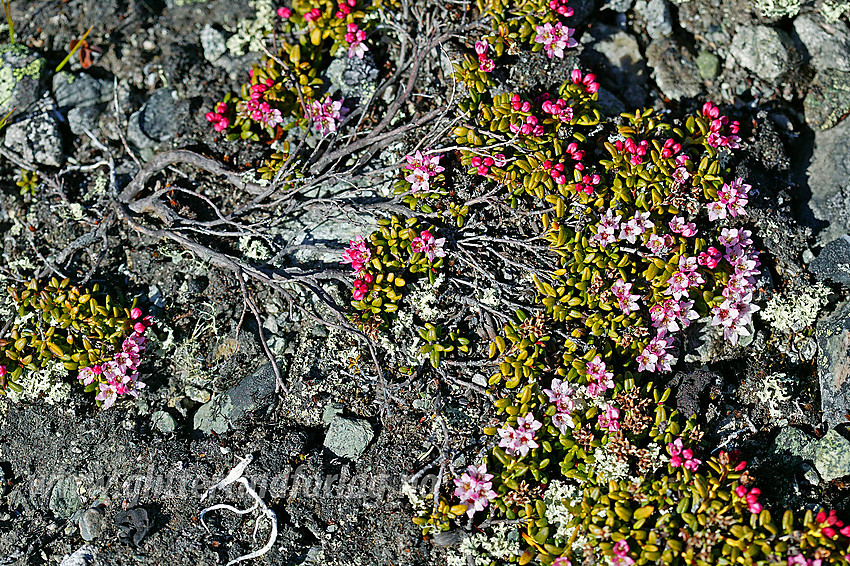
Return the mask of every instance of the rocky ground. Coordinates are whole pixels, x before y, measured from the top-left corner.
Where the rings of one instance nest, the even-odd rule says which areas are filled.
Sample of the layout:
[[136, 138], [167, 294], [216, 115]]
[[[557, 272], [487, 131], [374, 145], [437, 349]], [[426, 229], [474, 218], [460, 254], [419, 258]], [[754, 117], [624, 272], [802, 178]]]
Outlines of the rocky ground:
[[[441, 564], [444, 548], [424, 539], [411, 521], [412, 505], [402, 491], [403, 482], [436, 458], [442, 443], [473, 447], [491, 408], [479, 385], [488, 369], [471, 371], [465, 387], [422, 377], [422, 369], [386, 384], [369, 368], [368, 353], [353, 335], [314, 321], [269, 289], [255, 289], [264, 331], [288, 388], [280, 393], [250, 312], [245, 323], [241, 287], [230, 272], [177, 245], [120, 225], [71, 257], [57, 256], [65, 245], [103, 221], [110, 189], [122, 190], [143, 163], [169, 148], [193, 149], [240, 169], [256, 166], [266, 148], [223, 139], [203, 117], [226, 92], [236, 91], [258, 53], [235, 54], [223, 45], [240, 22], [257, 18], [254, 3], [217, 0], [30, 0], [12, 1], [17, 47], [0, 46], [0, 116], [12, 111], [2, 142], [0, 216], [3, 239], [3, 277], [12, 281], [33, 275], [47, 264], [78, 281], [88, 276], [139, 297], [159, 322], [157, 348], [144, 370], [148, 390], [136, 401], [102, 411], [80, 390], [45, 390], [36, 398], [0, 401], [0, 564], [223, 564], [264, 545], [271, 523], [253, 514], [212, 513], [201, 521], [202, 494], [250, 454], [246, 475], [276, 516], [277, 541], [257, 564]], [[720, 351], [698, 335], [672, 378], [681, 412], [700, 414], [709, 445], [739, 450], [770, 480], [762, 487], [769, 501], [797, 509], [821, 503], [850, 512], [845, 476], [850, 475], [850, 382], [850, 308], [845, 303], [850, 285], [850, 42], [846, 15], [836, 19], [834, 4], [730, 0], [574, 0], [580, 46], [564, 61], [522, 56], [508, 72], [507, 84], [522, 88], [560, 83], [576, 65], [596, 72], [603, 88], [599, 97], [610, 113], [649, 105], [677, 111], [711, 99], [747, 127], [745, 150], [737, 171], [757, 188], [749, 218], [763, 251], [764, 273], [756, 333], [742, 348]], [[334, 271], [343, 244], [374, 224], [374, 209], [297, 211], [275, 226], [276, 236], [289, 242], [282, 265]], [[90, 25], [93, 65], [84, 70], [76, 57], [59, 73], [52, 72], [69, 47]], [[337, 87], [349, 93], [374, 87], [383, 68], [374, 66], [341, 74]], [[183, 168], [174, 173], [232, 203], [241, 197], [217, 179]], [[42, 180], [33, 195], [20, 195], [15, 185], [22, 168], [39, 171]], [[232, 487], [213, 497], [215, 503], [249, 506], [243, 489]], [[269, 259], [258, 240], [244, 239], [233, 245], [242, 256]], [[436, 69], [421, 91], [444, 97], [449, 85]], [[342, 304], [340, 283], [328, 278], [318, 287]], [[328, 307], [307, 291], [295, 296], [319, 314]], [[475, 332], [484, 327], [483, 316], [469, 323]], [[111, 156], [114, 175], [98, 164]], [[374, 187], [359, 196], [379, 197]]]

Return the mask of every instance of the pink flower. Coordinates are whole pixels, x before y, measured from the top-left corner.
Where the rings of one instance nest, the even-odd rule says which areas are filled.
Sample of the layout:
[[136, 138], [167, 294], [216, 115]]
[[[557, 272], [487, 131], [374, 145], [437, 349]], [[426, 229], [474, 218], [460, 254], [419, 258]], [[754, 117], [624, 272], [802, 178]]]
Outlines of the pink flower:
[[426, 170], [421, 169], [415, 169], [408, 175], [404, 179], [411, 183], [411, 192], [415, 193], [421, 191], [427, 191], [429, 188], [429, 177]]
[[369, 290], [369, 286], [363, 281], [358, 279], [354, 283], [353, 296], [354, 300], [361, 300], [368, 294]]
[[362, 236], [358, 235], [354, 239], [349, 241], [349, 247], [344, 250], [342, 254], [342, 263], [345, 264], [351, 263], [355, 275], [359, 274], [371, 258], [371, 251]]
[[672, 231], [687, 237], [694, 236], [697, 232], [696, 227], [694, 223], [687, 223], [683, 217], [676, 216], [669, 222], [669, 226]]
[[108, 409], [115, 403], [118, 394], [116, 386], [113, 384], [109, 384], [99, 383], [99, 392], [95, 398], [97, 400], [103, 402], [103, 409]]
[[672, 341], [665, 338], [665, 332], [662, 328], [658, 334], [644, 348], [641, 353], [636, 359], [638, 363], [638, 371], [662, 371], [667, 372], [672, 371], [671, 361], [675, 358], [666, 351], [672, 347]]
[[543, 392], [547, 394], [550, 402], [556, 405], [558, 411], [568, 413], [572, 412], [574, 408], [573, 396], [576, 392], [568, 383], [557, 378], [553, 378], [551, 385], [551, 389], [544, 389]]
[[613, 372], [607, 372], [605, 363], [598, 354], [595, 358], [586, 364], [586, 370], [588, 383], [587, 388], [587, 394], [592, 397], [597, 397], [603, 394], [607, 390], [614, 388], [613, 377]]
[[487, 51], [488, 53], [489, 46], [486, 40], [482, 40], [475, 43], [475, 51], [479, 57], [479, 61], [482, 57], [486, 57]]
[[[349, 58], [355, 57], [362, 59], [369, 48], [363, 43], [366, 38], [366, 34], [364, 30], [360, 30], [357, 24], [353, 23], [347, 24], [347, 32], [343, 38], [349, 43], [349, 50], [348, 54]], [[342, 5], [342, 7], [348, 9], [347, 5]]]
[[627, 541], [625, 539], [621, 539], [614, 544], [613, 549], [613, 557], [611, 561], [613, 566], [632, 566], [636, 562], [627, 555], [630, 549]]
[[134, 320], [139, 319], [142, 315], [142, 311], [140, 308], [136, 307], [131, 310], [130, 314], [130, 318]]
[[494, 60], [485, 58], [485, 59], [480, 60], [479, 65], [479, 69], [480, 71], [488, 73], [493, 71], [495, 67], [495, 63]]
[[331, 99], [330, 95], [327, 95], [323, 103], [317, 100], [312, 101], [310, 108], [313, 120], [315, 130], [322, 135], [326, 136], [337, 131], [339, 122], [347, 111], [342, 105], [343, 100], [335, 101]]
[[556, 57], [560, 58], [564, 58], [564, 49], [578, 46], [578, 43], [572, 36], [575, 30], [562, 25], [560, 21], [554, 24], [548, 23], [542, 25], [538, 25], [535, 29], [538, 35], [533, 39], [537, 43], [543, 44], [547, 55], [550, 58]]
[[572, 562], [566, 557], [562, 556], [557, 558], [552, 562], [552, 566], [572, 566]]
[[608, 404], [606, 408], [606, 411], [598, 416], [598, 425], [601, 429], [605, 429], [612, 432], [620, 429], [619, 416], [620, 418], [620, 410], [612, 405]]
[[641, 296], [631, 294], [633, 283], [626, 283], [622, 278], [618, 278], [611, 287], [611, 291], [617, 299], [619, 308], [621, 309], [624, 314], [628, 315], [638, 310], [639, 308], [638, 301]]
[[304, 20], [308, 22], [313, 22], [321, 17], [321, 11], [317, 8], [312, 8], [308, 13], [304, 14]]
[[411, 242], [411, 249], [416, 253], [425, 253], [431, 263], [437, 257], [445, 257], [445, 253], [443, 246], [445, 242], [445, 238], [435, 239], [433, 235], [427, 230], [423, 230], [418, 237], [414, 238]]
[[284, 7], [279, 7], [276, 12], [279, 17], [283, 19], [287, 19], [291, 17], [293, 12], [290, 8]]
[[461, 504], [467, 505], [467, 516], [472, 517], [476, 511], [481, 511], [488, 506], [489, 501], [494, 500], [497, 496], [496, 492], [492, 490], [492, 482], [493, 474], [487, 473], [486, 464], [482, 464], [479, 468], [472, 465], [468, 467], [468, 470], [462, 474], [461, 478], [452, 480], [456, 486], [454, 495], [460, 499]]
[[534, 440], [537, 431], [542, 427], [542, 423], [534, 419], [533, 413], [529, 412], [525, 417], [517, 417], [517, 424], [516, 429], [507, 423], [498, 431], [501, 438], [499, 446], [505, 448], [509, 454], [514, 455], [525, 456], [530, 450], [539, 446]]

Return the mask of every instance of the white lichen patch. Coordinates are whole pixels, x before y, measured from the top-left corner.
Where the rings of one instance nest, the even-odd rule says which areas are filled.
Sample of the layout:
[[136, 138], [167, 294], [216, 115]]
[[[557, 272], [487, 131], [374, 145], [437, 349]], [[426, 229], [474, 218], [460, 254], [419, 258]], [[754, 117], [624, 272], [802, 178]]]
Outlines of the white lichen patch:
[[774, 330], [784, 333], [789, 332], [798, 332], [814, 324], [822, 307], [827, 303], [827, 299], [831, 291], [827, 286], [821, 283], [817, 283], [806, 287], [802, 291], [796, 290], [783, 293], [775, 293], [761, 310], [761, 318], [766, 321], [771, 322]]
[[770, 418], [778, 418], [783, 415], [778, 406], [782, 403], [788, 401], [791, 397], [787, 392], [787, 388], [788, 376], [784, 373], [774, 373], [765, 377], [761, 384], [761, 388], [754, 394], [767, 408]]
[[226, 43], [227, 48], [231, 55], [238, 57], [249, 51], [259, 53], [263, 51], [262, 46], [265, 39], [273, 30], [275, 14], [275, 4], [270, 0], [252, 0], [248, 3], [256, 12], [255, 18], [239, 20], [235, 30], [235, 34], [228, 39]]
[[763, 17], [768, 18], [795, 17], [799, 12], [802, 6], [801, 0], [756, 0], [755, 4], [758, 11]]
[[11, 387], [6, 389], [6, 395], [13, 402], [40, 400], [51, 405], [56, 405], [66, 400], [71, 390], [71, 384], [67, 382], [68, 372], [60, 362], [54, 361], [38, 371], [25, 371], [15, 383], [22, 388], [21, 392], [14, 391]]
[[501, 561], [513, 561], [522, 554], [519, 532], [515, 526], [500, 523], [488, 529], [483, 533], [478, 533], [463, 540], [456, 551], [450, 552], [447, 557], [447, 566], [467, 566], [471, 564], [478, 566], [489, 566], [504, 563]]

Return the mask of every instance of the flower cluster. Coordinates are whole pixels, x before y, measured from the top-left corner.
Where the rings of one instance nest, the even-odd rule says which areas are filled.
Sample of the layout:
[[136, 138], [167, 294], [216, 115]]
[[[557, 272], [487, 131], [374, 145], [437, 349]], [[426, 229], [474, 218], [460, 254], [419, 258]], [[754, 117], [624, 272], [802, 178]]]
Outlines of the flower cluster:
[[762, 511], [763, 507], [758, 501], [758, 498], [761, 492], [759, 488], [752, 488], [748, 490], [745, 485], [739, 485], [735, 490], [736, 497], [743, 499], [746, 503], [749, 511], [754, 514], [758, 514]]
[[746, 328], [752, 322], [752, 314], [760, 309], [752, 302], [756, 284], [756, 278], [760, 273], [759, 268], [758, 252], [751, 249], [752, 243], [750, 230], [732, 228], [722, 228], [720, 242], [726, 250], [722, 257], [732, 267], [732, 272], [722, 293], [724, 300], [718, 305], [712, 307], [712, 326], [723, 326], [725, 338], [736, 345], [739, 336], [748, 336], [751, 332]]
[[342, 106], [343, 100], [334, 101], [328, 94], [323, 103], [318, 100], [312, 101], [310, 107], [315, 131], [323, 136], [337, 132], [338, 128], [338, 123], [347, 112], [347, 109]]
[[467, 516], [472, 517], [475, 512], [484, 510], [488, 505], [489, 502], [497, 497], [496, 492], [492, 490], [492, 484], [493, 474], [487, 473], [486, 462], [477, 467], [473, 465], [469, 466], [466, 472], [461, 475], [461, 478], [452, 480], [456, 487], [453, 494], [460, 499], [460, 503], [467, 506]]
[[655, 337], [653, 337], [637, 357], [638, 367], [638, 371], [642, 371], [652, 372], [659, 371], [668, 372], [672, 371], [672, 367], [671, 363], [675, 357], [667, 351], [673, 347], [673, 339], [666, 337], [666, 329], [660, 329]]
[[431, 263], [437, 258], [445, 257], [445, 251], [443, 248], [445, 242], [445, 238], [436, 238], [427, 230], [422, 230], [420, 234], [411, 241], [411, 248], [414, 253], [424, 253]]
[[410, 190], [414, 193], [421, 191], [428, 191], [430, 188], [430, 182], [431, 178], [446, 170], [438, 164], [443, 155], [423, 155], [418, 149], [415, 155], [410, 155], [404, 156], [407, 162], [403, 168], [411, 172], [404, 179], [411, 184]]
[[359, 275], [371, 258], [371, 252], [362, 235], [357, 235], [354, 239], [349, 241], [349, 247], [344, 249], [342, 256], [342, 264], [351, 264], [355, 275]]
[[591, 73], [584, 74], [578, 69], [574, 69], [571, 73], [571, 80], [574, 85], [583, 85], [588, 93], [593, 94], [599, 90], [599, 85], [596, 81], [595, 74]]
[[597, 423], [600, 429], [604, 429], [613, 432], [621, 429], [619, 420], [620, 416], [620, 410], [613, 405], [607, 404], [605, 411], [598, 416]]
[[605, 362], [597, 355], [594, 359], [586, 364], [586, 370], [588, 383], [587, 386], [587, 394], [591, 397], [599, 397], [606, 391], [614, 388], [613, 378], [614, 374], [610, 371], [606, 371], [607, 367]]
[[290, 8], [286, 7], [279, 7], [276, 11], [277, 14], [280, 18], [285, 20], [290, 18], [293, 14], [292, 10]]
[[745, 214], [745, 207], [748, 203], [748, 193], [752, 185], [745, 184], [741, 177], [730, 183], [725, 183], [722, 188], [718, 191], [718, 200], [708, 203], [707, 207], [709, 220], [714, 221], [721, 219], [725, 219], [729, 216], [734, 217]]
[[622, 278], [618, 278], [611, 287], [611, 291], [617, 301], [618, 306], [623, 313], [628, 315], [639, 309], [638, 300], [641, 296], [630, 293], [634, 284], [625, 282]]
[[[351, 13], [351, 9], [356, 6], [356, 0], [340, 0], [338, 3], [338, 9], [335, 15], [335, 19], [344, 19], [347, 15]], [[350, 43], [353, 43], [347, 38], [345, 39]], [[348, 31], [351, 32], [350, 26]], [[356, 30], [356, 24], [355, 27]]]
[[229, 119], [225, 115], [229, 109], [226, 103], [221, 102], [216, 105], [215, 111], [206, 113], [206, 120], [213, 124], [214, 130], [217, 132], [221, 132], [225, 130], [229, 127], [230, 123]]
[[505, 448], [509, 454], [514, 455], [525, 456], [530, 450], [539, 446], [534, 440], [537, 432], [542, 426], [541, 422], [536, 420], [530, 411], [525, 417], [518, 416], [516, 419], [516, 428], [507, 423], [498, 431], [501, 438], [499, 446]]
[[144, 333], [151, 322], [151, 317], [142, 318], [142, 311], [138, 308], [133, 308], [131, 312], [131, 319], [135, 321], [133, 325], [134, 331], [124, 340], [120, 351], [113, 355], [113, 359], [101, 364], [80, 368], [78, 374], [78, 380], [87, 387], [93, 385], [99, 390], [95, 399], [101, 402], [104, 409], [110, 408], [121, 395], [128, 395], [138, 397], [140, 389], [144, 388], [145, 384], [139, 380], [138, 368], [141, 361], [141, 356], [145, 350], [146, 339]]
[[535, 27], [537, 34], [534, 39], [535, 43], [542, 44], [546, 53], [549, 58], [557, 57], [564, 58], [564, 49], [574, 47], [579, 44], [572, 36], [575, 30], [565, 26], [560, 22], [555, 22], [555, 24], [547, 23]]
[[611, 561], [612, 566], [631, 566], [635, 564], [635, 560], [628, 556], [630, 548], [628, 543], [625, 539], [621, 539], [614, 544], [613, 549], [613, 554]]
[[494, 60], [488, 57], [489, 45], [486, 40], [484, 40], [475, 42], [475, 49], [479, 62], [478, 70], [487, 73], [491, 72], [495, 69], [495, 64]]
[[706, 141], [712, 148], [725, 147], [733, 149], [740, 147], [741, 138], [737, 135], [739, 131], [739, 123], [735, 121], [730, 122], [727, 116], [720, 116], [719, 108], [710, 101], [704, 104], [702, 108], [702, 115], [711, 120], [709, 127], [709, 131]]
[[553, 378], [551, 385], [551, 389], [544, 389], [543, 392], [549, 397], [549, 402], [556, 407], [556, 411], [551, 417], [552, 424], [564, 434], [570, 429], [574, 428], [575, 424], [571, 415], [575, 407], [573, 396], [576, 392], [567, 381], [563, 381], [557, 378]]
[[674, 441], [667, 444], [667, 450], [670, 455], [670, 465], [673, 467], [683, 467], [688, 470], [693, 471], [697, 470], [702, 461], [694, 457], [692, 449], [683, 447], [683, 442], [681, 438], [676, 438]]
[[[364, 44], [366, 38], [366, 34], [364, 30], [360, 29], [356, 23], [348, 23], [344, 39], [349, 43], [348, 58], [355, 57], [362, 59], [369, 47]], [[354, 4], [356, 0], [349, 0], [350, 4]], [[340, 4], [340, 7], [348, 5]]]
[[568, 0], [550, 0], [549, 4], [549, 8], [561, 16], [566, 17], [570, 17], [574, 15], [574, 10], [567, 5]]

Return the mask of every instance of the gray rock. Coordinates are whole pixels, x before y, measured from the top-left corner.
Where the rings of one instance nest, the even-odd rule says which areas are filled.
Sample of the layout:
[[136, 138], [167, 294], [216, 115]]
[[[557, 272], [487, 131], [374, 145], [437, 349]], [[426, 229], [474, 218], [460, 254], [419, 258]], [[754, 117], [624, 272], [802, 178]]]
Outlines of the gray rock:
[[784, 427], [777, 436], [769, 450], [771, 457], [778, 461], [785, 460], [789, 458], [798, 458], [804, 461], [813, 460], [815, 455], [815, 438], [801, 430], [793, 427]]
[[367, 421], [359, 419], [350, 419], [338, 416], [331, 423], [324, 441], [324, 446], [335, 455], [351, 460], [355, 460], [362, 455], [368, 445], [374, 437], [374, 432]]
[[232, 79], [243, 79], [256, 60], [256, 54], [248, 53], [238, 57], [233, 57], [227, 52], [226, 41], [223, 33], [217, 30], [208, 24], [203, 29], [200, 34], [200, 40], [203, 50], [204, 58], [217, 67], [224, 69]]
[[330, 401], [325, 407], [323, 411], [322, 418], [322, 422], [326, 425], [330, 425], [333, 421], [339, 414], [343, 412], [344, 408], [342, 404], [336, 402]]
[[610, 116], [615, 116], [627, 111], [628, 110], [623, 102], [619, 98], [603, 87], [600, 87], [598, 91], [597, 90], [598, 97], [597, 101], [603, 114]]
[[88, 542], [98, 538], [102, 532], [103, 528], [103, 514], [98, 508], [89, 508], [83, 512], [78, 521], [81, 537]]
[[348, 57], [346, 52], [341, 56], [334, 59], [329, 66], [326, 73], [332, 85], [346, 98], [356, 98], [365, 103], [374, 93], [377, 87], [379, 73], [371, 55], [368, 51], [362, 59], [355, 57]]
[[173, 432], [176, 428], [176, 421], [167, 411], [157, 411], [152, 414], [151, 418], [152, 422], [157, 429], [166, 434]]
[[0, 118], [12, 111], [10, 118], [25, 112], [39, 99], [46, 62], [37, 52], [19, 43], [0, 45]]
[[[271, 363], [267, 363], [255, 372], [247, 376], [238, 384], [224, 394], [216, 397], [199, 408], [194, 417], [194, 428], [207, 433], [211, 431], [221, 434], [225, 432], [230, 428], [236, 428], [239, 420], [249, 415], [264, 411], [270, 407], [276, 395], [276, 380]], [[282, 368], [282, 363], [279, 359], [278, 364]]]
[[814, 465], [823, 480], [829, 482], [850, 475], [850, 441], [834, 430], [830, 430], [815, 444]]
[[814, 12], [798, 16], [793, 22], [795, 37], [803, 46], [812, 66], [819, 71], [833, 69], [850, 72], [850, 31], [845, 23], [840, 20], [828, 24], [820, 13]]
[[693, 56], [682, 46], [671, 39], [659, 39], [651, 42], [646, 51], [647, 61], [657, 86], [666, 97], [675, 100], [696, 97], [701, 91], [702, 85], [699, 70]]
[[64, 557], [59, 566], [87, 566], [95, 561], [97, 554], [97, 552], [95, 548], [89, 545], [84, 545], [73, 553]]
[[189, 101], [177, 99], [175, 92], [169, 89], [160, 89], [151, 96], [141, 109], [130, 116], [127, 135], [128, 140], [139, 148], [150, 148], [173, 137], [177, 132], [181, 123], [189, 119]]
[[824, 422], [831, 428], [848, 420], [845, 416], [850, 410], [850, 350], [850, 303], [843, 303], [830, 316], [819, 321], [816, 328], [816, 336], [819, 348], [818, 361], [818, 375], [820, 384], [822, 413]]
[[830, 128], [839, 122], [850, 110], [850, 72], [829, 69], [818, 72], [810, 84], [809, 90], [804, 100], [805, 117], [808, 124], [813, 127], [821, 130]]
[[647, 74], [646, 64], [640, 53], [640, 48], [636, 39], [626, 32], [614, 27], [601, 24], [593, 26], [584, 40], [585, 49], [581, 56], [584, 65], [598, 71], [597, 75], [600, 85], [612, 93], [617, 93], [618, 97], [630, 107], [640, 107], [645, 103]]
[[634, 0], [609, 0], [603, 4], [602, 9], [606, 9], [611, 10], [618, 12], [626, 12], [631, 8], [634, 3]]
[[672, 32], [672, 24], [669, 6], [666, 0], [638, 0], [635, 5], [635, 12], [641, 15], [646, 23], [646, 30], [651, 39], [660, 39], [669, 36]]
[[845, 235], [828, 243], [811, 263], [809, 267], [810, 271], [815, 274], [818, 278], [842, 284], [846, 286], [850, 286], [850, 235]]
[[66, 519], [70, 518], [81, 506], [81, 501], [78, 493], [75, 479], [70, 476], [66, 476], [59, 479], [52, 489], [48, 504], [49, 508], [57, 518]]
[[772, 83], [790, 69], [789, 50], [792, 46], [791, 38], [783, 31], [769, 26], [757, 25], [739, 27], [732, 41], [730, 48], [730, 55], [738, 64], [751, 71], [759, 78]]
[[704, 80], [712, 80], [717, 77], [720, 71], [720, 58], [710, 52], [704, 50], [699, 52], [695, 61], [699, 71], [700, 77]]
[[50, 98], [46, 98], [31, 107], [31, 112], [24, 118], [7, 126], [5, 138], [3, 142], [4, 146], [16, 152], [26, 161], [53, 167], [61, 166], [65, 158], [62, 147], [62, 140], [54, 103]]
[[813, 154], [807, 170], [808, 184], [812, 195], [808, 205], [817, 219], [828, 221], [830, 225], [820, 233], [821, 241], [828, 242], [850, 232], [850, 154], [847, 150], [850, 145], [850, 120], [844, 120], [828, 130], [815, 132]]
[[113, 82], [106, 80], [97, 79], [85, 73], [76, 75], [63, 71], [54, 75], [52, 82], [53, 97], [59, 109], [65, 111], [74, 107], [89, 106], [109, 102], [113, 96]]

